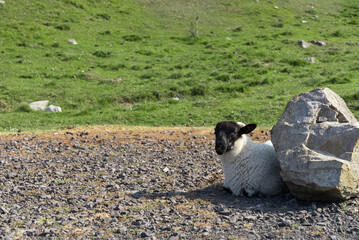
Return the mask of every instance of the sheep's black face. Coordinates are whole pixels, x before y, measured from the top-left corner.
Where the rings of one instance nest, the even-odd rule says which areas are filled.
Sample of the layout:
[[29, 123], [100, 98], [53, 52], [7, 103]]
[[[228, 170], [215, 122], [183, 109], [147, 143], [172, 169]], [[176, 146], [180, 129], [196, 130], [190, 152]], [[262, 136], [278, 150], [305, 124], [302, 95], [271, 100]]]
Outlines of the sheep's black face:
[[238, 138], [238, 132], [240, 128], [240, 127], [236, 122], [224, 121], [225, 122], [220, 122], [216, 125], [215, 132], [216, 138], [215, 145], [215, 149], [218, 155], [221, 155], [229, 151], [233, 148], [234, 143]]
[[254, 124], [249, 124], [242, 127], [236, 122], [228, 121], [222, 121], [224, 122], [220, 122], [216, 125], [215, 132], [216, 138], [215, 145], [215, 149], [218, 155], [222, 155], [232, 149], [236, 140], [240, 138], [242, 134], [246, 134], [249, 133], [255, 129], [256, 125]]

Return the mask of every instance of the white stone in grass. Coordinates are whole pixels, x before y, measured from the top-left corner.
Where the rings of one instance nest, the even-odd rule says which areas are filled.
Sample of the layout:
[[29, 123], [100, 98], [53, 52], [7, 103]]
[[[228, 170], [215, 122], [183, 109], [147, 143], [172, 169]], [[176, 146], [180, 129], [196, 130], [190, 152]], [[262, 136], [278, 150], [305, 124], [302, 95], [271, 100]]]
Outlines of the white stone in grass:
[[307, 23], [309, 21], [303, 20], [302, 19], [302, 23]]
[[278, 9], [279, 7], [278, 6], [274, 6], [274, 9]]
[[173, 100], [177, 101], [181, 100], [177, 97], [172, 98]]
[[319, 40], [314, 40], [316, 41], [311, 41], [311, 43], [312, 43], [319, 46], [326, 46], [327, 44], [327, 42]]
[[41, 110], [45, 110], [49, 102], [48, 100], [44, 100], [42, 101], [38, 101], [30, 103], [29, 106], [31, 109], [36, 111]]
[[303, 48], [307, 48], [310, 47], [310, 44], [307, 42], [303, 40], [301, 40], [297, 43]]
[[61, 107], [52, 105], [51, 105], [46, 108], [46, 112], [62, 112], [62, 111]]
[[68, 42], [73, 44], [76, 45], [78, 44], [76, 40], [74, 39], [68, 39]]
[[5, 1], [0, 1], [0, 4], [5, 4]]
[[311, 63], [315, 63], [315, 58], [313, 57], [306, 57], [308, 58], [304, 58], [302, 59]]

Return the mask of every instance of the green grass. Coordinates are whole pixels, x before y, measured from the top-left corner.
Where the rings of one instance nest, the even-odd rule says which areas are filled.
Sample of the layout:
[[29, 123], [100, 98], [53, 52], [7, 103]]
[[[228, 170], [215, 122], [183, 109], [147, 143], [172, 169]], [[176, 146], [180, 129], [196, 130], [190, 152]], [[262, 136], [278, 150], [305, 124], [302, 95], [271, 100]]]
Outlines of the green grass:
[[[345, 99], [355, 115], [359, 118], [359, 90], [358, 69], [359, 3], [347, 0], [319, 0], [314, 3], [308, 0], [290, 1], [270, 1], [168, 0], [105, 1], [83, 0], [34, 1], [18, 0], [0, 4], [0, 131], [22, 129], [26, 130], [60, 128], [71, 126], [106, 124], [162, 126], [176, 125], [203, 126], [212, 126], [220, 120], [233, 120], [256, 123], [263, 127], [270, 127], [279, 119], [287, 102], [294, 95], [320, 87], [329, 87]], [[49, 100], [51, 104], [63, 107], [63, 113], [48, 113], [31, 111], [26, 104], [39, 100]], [[321, 47], [314, 45], [307, 49], [301, 49], [297, 44], [299, 40], [322, 40], [328, 42], [327, 46]], [[315, 57], [316, 63], [303, 61], [307, 57]], [[79, 45], [69, 44], [68, 39], [75, 39]]]

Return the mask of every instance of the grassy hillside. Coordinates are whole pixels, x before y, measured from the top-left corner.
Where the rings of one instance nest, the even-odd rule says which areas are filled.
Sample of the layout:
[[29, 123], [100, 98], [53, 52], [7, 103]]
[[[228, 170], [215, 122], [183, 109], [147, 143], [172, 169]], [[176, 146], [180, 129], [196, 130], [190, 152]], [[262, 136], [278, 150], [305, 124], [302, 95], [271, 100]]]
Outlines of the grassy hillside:
[[[234, 120], [257, 123], [264, 127], [272, 126], [281, 115], [286, 104], [293, 95], [320, 87], [329, 87], [345, 99], [355, 115], [359, 118], [359, 58], [359, 2], [339, 0], [258, 1], [212, 0], [141, 0], [131, 1], [59, 0], [55, 1], [25, 0], [8, 0], [0, 7], [0, 131], [12, 129], [44, 129], [83, 125], [106, 124], [135, 125], [170, 125], [211, 126], [220, 120]], [[49, 100], [51, 104], [63, 107], [63, 113], [32, 112], [26, 104], [39, 100]], [[313, 45], [306, 49], [299, 47], [298, 40], [322, 40], [328, 42], [328, 46]], [[302, 59], [313, 56], [316, 63], [310, 63]], [[70, 44], [67, 39], [75, 39], [79, 45]]]

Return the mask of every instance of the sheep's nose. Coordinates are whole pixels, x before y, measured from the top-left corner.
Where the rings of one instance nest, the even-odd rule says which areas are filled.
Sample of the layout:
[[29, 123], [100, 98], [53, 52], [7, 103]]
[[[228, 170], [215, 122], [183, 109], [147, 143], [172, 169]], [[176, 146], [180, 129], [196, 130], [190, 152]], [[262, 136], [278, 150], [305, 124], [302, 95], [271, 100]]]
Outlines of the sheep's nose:
[[216, 142], [215, 151], [216, 149], [217, 154], [222, 155], [224, 152], [225, 148], [224, 144], [223, 144], [220, 142]]
[[218, 148], [223, 148], [224, 146], [224, 144], [222, 142], [218, 141], [217, 140], [215, 144], [217, 145], [215, 145], [217, 149]]

